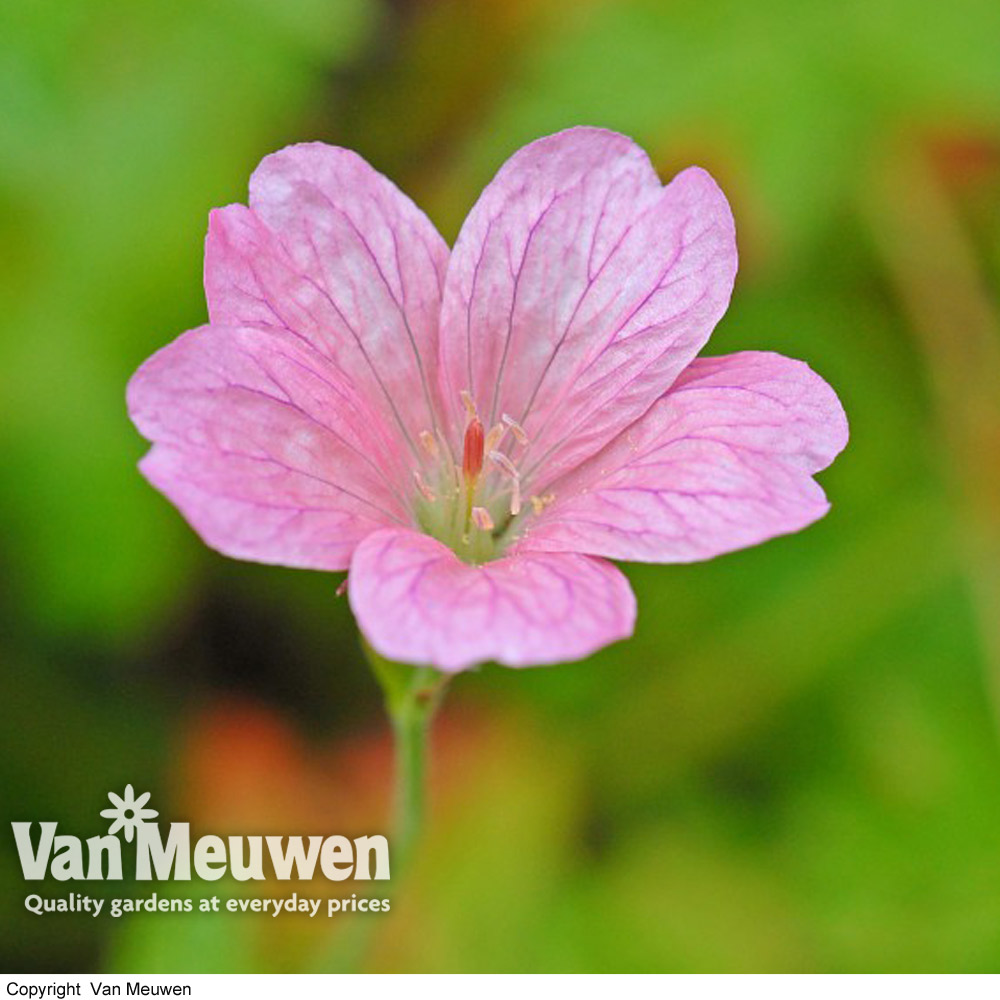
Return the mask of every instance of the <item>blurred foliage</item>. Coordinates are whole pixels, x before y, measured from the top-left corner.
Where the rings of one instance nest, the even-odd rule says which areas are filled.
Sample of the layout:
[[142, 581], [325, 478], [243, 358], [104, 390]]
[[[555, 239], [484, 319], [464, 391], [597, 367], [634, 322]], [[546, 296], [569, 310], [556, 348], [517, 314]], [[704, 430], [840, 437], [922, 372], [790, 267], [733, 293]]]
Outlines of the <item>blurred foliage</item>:
[[641, 605], [637, 637], [583, 663], [527, 672], [488, 667], [455, 682], [437, 734], [432, 832], [410, 888], [393, 889], [393, 913], [373, 921], [148, 916], [87, 921], [29, 916], [10, 838], [0, 840], [0, 962], [11, 970], [278, 971], [323, 967], [455, 971], [994, 971], [1000, 968], [1000, 415], [997, 314], [1000, 282], [1000, 6], [987, 0], [702, 4], [648, 0], [410, 0], [157, 0], [125, 6], [100, 0], [43, 0], [0, 7], [0, 555], [2, 811], [11, 819], [57, 818], [70, 829], [95, 833], [104, 793], [129, 781], [152, 790], [160, 812], [215, 830], [378, 829], [390, 783], [385, 730], [335, 579], [229, 562], [208, 551], [134, 471], [144, 446], [124, 416], [124, 381], [145, 355], [204, 318], [199, 249], [209, 208], [240, 199], [258, 158], [286, 142], [317, 138], [354, 147], [415, 196], [449, 239], [494, 169], [523, 142], [574, 123], [600, 124], [634, 134], [664, 175], [697, 161], [718, 176], [735, 206], [742, 261], [736, 296], [709, 349], [770, 348], [806, 359], [840, 391], [853, 425], [851, 447], [824, 477], [834, 511], [810, 531], [702, 565], [629, 569]]

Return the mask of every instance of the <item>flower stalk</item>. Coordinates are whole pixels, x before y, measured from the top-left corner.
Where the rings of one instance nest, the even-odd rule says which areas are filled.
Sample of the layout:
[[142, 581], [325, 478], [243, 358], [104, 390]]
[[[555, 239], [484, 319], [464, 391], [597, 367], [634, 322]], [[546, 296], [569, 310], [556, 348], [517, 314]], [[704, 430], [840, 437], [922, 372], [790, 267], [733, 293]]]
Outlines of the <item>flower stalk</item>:
[[430, 667], [416, 667], [388, 660], [380, 655], [362, 638], [362, 649], [376, 679], [382, 689], [393, 732], [394, 742], [395, 777], [393, 839], [395, 870], [407, 870], [422, 833], [426, 806], [427, 762], [428, 739], [432, 720], [446, 688], [448, 676]]

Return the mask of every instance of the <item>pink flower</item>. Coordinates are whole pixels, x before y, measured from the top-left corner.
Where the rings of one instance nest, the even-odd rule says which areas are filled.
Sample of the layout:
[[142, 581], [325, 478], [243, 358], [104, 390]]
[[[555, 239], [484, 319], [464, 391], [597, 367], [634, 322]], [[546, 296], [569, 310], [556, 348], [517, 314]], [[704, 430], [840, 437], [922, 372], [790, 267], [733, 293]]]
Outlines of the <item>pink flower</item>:
[[490, 659], [520, 667], [575, 659], [632, 633], [637, 608], [627, 580], [608, 559], [671, 563], [704, 559], [803, 528], [826, 513], [829, 503], [813, 478], [847, 443], [846, 419], [834, 391], [803, 363], [763, 351], [696, 358], [728, 304], [737, 265], [733, 220], [726, 199], [708, 174], [692, 167], [663, 187], [642, 150], [620, 134], [577, 127], [532, 143], [508, 160], [472, 209], [452, 251], [409, 198], [352, 152], [316, 143], [293, 146], [265, 158], [251, 178], [249, 207], [234, 204], [211, 213], [204, 265], [210, 324], [189, 331], [145, 362], [128, 385], [129, 413], [153, 446], [140, 465], [148, 480], [173, 501], [207, 544], [232, 557], [327, 571], [349, 570], [350, 603], [367, 640], [387, 658], [455, 671]]

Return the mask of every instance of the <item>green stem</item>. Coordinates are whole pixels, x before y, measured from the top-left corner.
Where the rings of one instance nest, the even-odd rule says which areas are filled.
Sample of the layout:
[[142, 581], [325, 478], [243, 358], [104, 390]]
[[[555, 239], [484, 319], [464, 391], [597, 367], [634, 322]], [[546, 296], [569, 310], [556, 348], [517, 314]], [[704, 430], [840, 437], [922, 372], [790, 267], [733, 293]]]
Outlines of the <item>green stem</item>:
[[406, 871], [422, 832], [425, 811], [427, 742], [432, 718], [441, 700], [447, 681], [447, 676], [429, 667], [414, 667], [387, 660], [374, 650], [362, 638], [362, 648], [376, 678], [382, 688], [394, 735], [395, 753], [395, 786], [393, 836], [394, 870]]
[[427, 713], [407, 708], [392, 714], [391, 718], [395, 744], [395, 797], [393, 826], [397, 864], [406, 867], [423, 825], [425, 813], [426, 753], [430, 718]]
[[[393, 731], [395, 746], [395, 782], [394, 819], [390, 842], [392, 847], [391, 872], [394, 877], [405, 876], [421, 835], [425, 809], [427, 739], [432, 718], [446, 688], [447, 676], [429, 668], [418, 668], [386, 660], [361, 638], [362, 650], [383, 692]], [[353, 919], [317, 959], [316, 972], [356, 972], [363, 964], [371, 936], [378, 922], [366, 919]]]

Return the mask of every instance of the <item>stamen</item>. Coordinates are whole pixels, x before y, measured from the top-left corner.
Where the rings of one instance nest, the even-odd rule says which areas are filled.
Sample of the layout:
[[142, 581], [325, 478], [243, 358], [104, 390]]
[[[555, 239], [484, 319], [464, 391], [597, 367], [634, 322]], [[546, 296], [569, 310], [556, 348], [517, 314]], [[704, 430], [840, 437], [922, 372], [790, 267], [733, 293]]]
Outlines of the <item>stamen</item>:
[[470, 392], [464, 389], [460, 391], [460, 396], [468, 416], [470, 420], [478, 419], [477, 411]]
[[517, 516], [521, 511], [520, 480], [519, 472], [516, 467], [507, 456], [496, 450], [492, 450], [489, 454], [490, 460], [512, 479], [512, 491], [510, 507], [511, 516]]
[[436, 501], [436, 496], [430, 488], [428, 487], [421, 474], [418, 470], [413, 470], [414, 479], [418, 489], [421, 493], [430, 503]]
[[463, 460], [463, 474], [467, 483], [475, 483], [483, 467], [484, 455], [484, 433], [483, 426], [477, 417], [473, 416], [466, 429], [464, 441]]
[[437, 442], [433, 434], [426, 430], [422, 430], [419, 435], [419, 440], [426, 453], [432, 458], [437, 458], [439, 453]]
[[526, 446], [529, 440], [522, 426], [512, 418], [508, 414], [504, 413], [501, 418], [503, 423], [509, 428], [519, 444]]
[[472, 508], [471, 517], [477, 528], [483, 531], [492, 531], [494, 527], [494, 523], [488, 511], [484, 507], [477, 506]]
[[497, 448], [505, 435], [507, 428], [503, 423], [498, 423], [492, 427], [486, 436], [484, 446], [487, 454]]
[[532, 496], [530, 499], [535, 515], [539, 515], [554, 501], [555, 497], [553, 493], [548, 493], [541, 496]]
[[341, 597], [346, 593], [348, 589], [349, 581], [346, 576], [345, 579], [340, 583], [336, 589], [335, 594], [336, 597]]
[[504, 454], [496, 450], [491, 450], [489, 453], [490, 460], [509, 476], [515, 480], [519, 478], [518, 470], [511, 460]]

